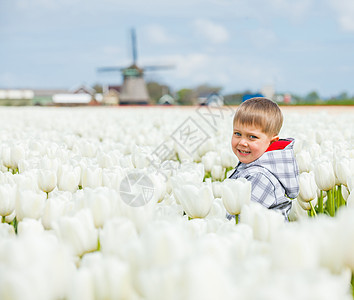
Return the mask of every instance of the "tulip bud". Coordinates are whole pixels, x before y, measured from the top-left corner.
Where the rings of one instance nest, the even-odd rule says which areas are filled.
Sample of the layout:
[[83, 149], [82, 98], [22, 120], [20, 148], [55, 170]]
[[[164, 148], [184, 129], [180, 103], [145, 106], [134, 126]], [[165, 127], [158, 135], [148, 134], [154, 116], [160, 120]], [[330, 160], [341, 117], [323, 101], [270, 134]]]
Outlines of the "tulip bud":
[[19, 161], [24, 159], [25, 157], [25, 148], [21, 145], [17, 145], [13, 147], [12, 146], [11, 153], [11, 167], [14, 169], [18, 168], [18, 165]]
[[1, 184], [0, 187], [0, 216], [6, 216], [11, 215], [15, 208], [16, 200], [17, 190], [15, 185], [5, 184]]
[[228, 212], [232, 215], [236, 215], [240, 214], [242, 206], [250, 202], [251, 196], [251, 187], [252, 189], [251, 183], [244, 178], [240, 178], [236, 179], [225, 179], [222, 183], [222, 200], [225, 207]]
[[69, 245], [75, 255], [82, 256], [84, 253], [93, 251], [97, 249], [98, 243], [98, 232], [94, 225], [93, 217], [88, 209], [82, 209], [72, 217], [66, 216], [61, 217], [57, 223], [53, 224], [54, 229], [56, 233], [63, 241]]
[[16, 216], [18, 221], [20, 221], [26, 217], [35, 219], [39, 219], [42, 216], [46, 200], [46, 194], [43, 192], [38, 193], [31, 190], [19, 190], [15, 208], [16, 210]]
[[182, 185], [184, 186], [174, 187], [173, 190], [174, 194], [180, 203], [181, 203], [184, 210], [190, 218], [204, 218], [209, 213], [214, 199], [212, 191], [210, 185], [204, 183], [200, 185], [202, 186], [198, 186], [190, 184]]
[[59, 168], [58, 177], [58, 187], [60, 190], [67, 191], [74, 193], [78, 188], [79, 182], [80, 182], [81, 170], [79, 166], [74, 167], [70, 165], [63, 165]]
[[205, 172], [211, 172], [213, 166], [215, 165], [217, 157], [217, 153], [213, 151], [208, 151], [202, 158], [202, 162], [204, 166]]
[[303, 200], [300, 195], [298, 195], [297, 200], [298, 200], [298, 204], [303, 208], [301, 209], [307, 210], [305, 211], [311, 210], [311, 203], [313, 208], [314, 207], [317, 205], [318, 200], [317, 196], [314, 200], [308, 201]]
[[317, 185], [320, 190], [326, 191], [330, 190], [334, 187], [335, 183], [335, 176], [332, 164], [330, 161], [325, 161], [318, 163], [315, 167], [315, 180]]
[[300, 151], [296, 156], [296, 160], [298, 164], [300, 173], [305, 172], [309, 172], [310, 170], [311, 162], [312, 160], [309, 152], [307, 151]]
[[216, 165], [212, 166], [211, 172], [211, 175], [213, 179], [214, 180], [220, 180], [220, 181], [224, 179], [225, 173], [225, 169], [220, 165]]
[[238, 159], [236, 155], [230, 150], [222, 149], [220, 153], [221, 163], [224, 168], [227, 168], [234, 167], [237, 165], [238, 161]]
[[335, 174], [340, 184], [347, 186], [347, 181], [351, 174], [350, 165], [350, 161], [347, 159], [344, 158], [339, 160], [335, 163]]
[[55, 171], [53, 170], [39, 170], [38, 175], [38, 185], [41, 190], [47, 193], [51, 192], [56, 186], [57, 184], [57, 176]]
[[85, 167], [82, 174], [82, 186], [83, 188], [88, 187], [93, 188], [97, 187], [102, 186], [102, 170], [101, 168], [93, 167]]
[[317, 186], [315, 180], [314, 174], [313, 172], [307, 173], [308, 172], [304, 172], [299, 175], [299, 187], [300, 191], [299, 192], [301, 197], [303, 201], [307, 202], [312, 200], [316, 198], [317, 194]]

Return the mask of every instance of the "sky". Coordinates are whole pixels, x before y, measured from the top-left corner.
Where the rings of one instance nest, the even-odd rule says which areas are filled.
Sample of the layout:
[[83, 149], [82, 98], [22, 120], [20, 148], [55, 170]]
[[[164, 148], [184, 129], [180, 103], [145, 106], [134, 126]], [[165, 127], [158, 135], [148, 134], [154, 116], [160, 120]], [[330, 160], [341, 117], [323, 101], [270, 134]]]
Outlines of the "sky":
[[0, 88], [33, 88], [69, 89], [80, 85], [109, 84], [120, 85], [122, 81], [121, 73], [99, 73], [96, 68], [109, 66], [126, 67], [132, 63], [130, 29], [135, 27], [137, 38], [138, 63], [140, 67], [155, 65], [172, 65], [173, 69], [145, 72], [146, 80], [159, 82], [170, 86], [174, 92], [182, 88], [193, 88], [202, 84], [222, 87], [222, 94], [242, 92], [246, 90], [257, 92], [266, 86], [273, 86], [276, 92], [303, 95], [315, 90], [323, 98], [335, 96], [343, 92], [354, 95], [354, 0], [226, 0], [143, 0], [0, 0]]

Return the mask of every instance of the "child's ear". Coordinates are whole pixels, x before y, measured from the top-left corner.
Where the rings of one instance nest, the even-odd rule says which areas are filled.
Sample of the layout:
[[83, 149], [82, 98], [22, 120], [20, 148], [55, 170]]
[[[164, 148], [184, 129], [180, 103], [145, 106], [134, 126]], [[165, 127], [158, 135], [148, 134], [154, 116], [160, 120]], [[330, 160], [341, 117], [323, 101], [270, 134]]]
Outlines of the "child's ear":
[[272, 138], [270, 142], [270, 144], [271, 144], [279, 140], [279, 136], [276, 136], [272, 137]]

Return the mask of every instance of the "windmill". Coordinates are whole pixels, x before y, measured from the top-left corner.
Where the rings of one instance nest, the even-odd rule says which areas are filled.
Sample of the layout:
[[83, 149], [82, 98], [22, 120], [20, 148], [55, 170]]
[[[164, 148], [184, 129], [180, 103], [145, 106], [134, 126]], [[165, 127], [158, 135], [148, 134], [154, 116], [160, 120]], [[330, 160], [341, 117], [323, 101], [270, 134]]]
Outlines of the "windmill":
[[170, 66], [146, 66], [140, 69], [137, 65], [137, 55], [136, 38], [136, 34], [134, 29], [131, 30], [132, 54], [133, 61], [130, 66], [126, 67], [103, 67], [98, 69], [98, 72], [112, 72], [121, 71], [123, 78], [123, 85], [122, 83], [119, 99], [120, 97], [120, 104], [148, 104], [150, 100], [146, 84], [144, 78], [144, 72], [157, 70], [168, 69], [173, 68]]

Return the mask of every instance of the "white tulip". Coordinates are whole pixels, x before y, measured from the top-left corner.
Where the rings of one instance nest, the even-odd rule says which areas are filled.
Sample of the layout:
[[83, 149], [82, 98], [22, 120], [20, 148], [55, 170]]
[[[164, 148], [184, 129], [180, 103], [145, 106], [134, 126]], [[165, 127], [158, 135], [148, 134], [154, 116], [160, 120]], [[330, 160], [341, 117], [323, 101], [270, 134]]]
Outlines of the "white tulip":
[[12, 214], [15, 208], [17, 192], [17, 188], [15, 185], [11, 185], [6, 183], [7, 184], [0, 184], [0, 216], [4, 217]]
[[293, 199], [292, 202], [292, 206], [291, 208], [288, 216], [290, 221], [295, 221], [308, 218], [308, 214], [307, 210], [303, 209], [301, 205], [300, 204], [298, 199]]
[[211, 175], [214, 180], [223, 180], [225, 175], [225, 169], [220, 165], [213, 165], [211, 171]]
[[61, 165], [59, 169], [58, 176], [58, 187], [60, 190], [67, 191], [74, 193], [78, 188], [80, 182], [81, 170], [79, 166], [74, 167], [70, 165]]
[[237, 166], [238, 160], [237, 156], [233, 153], [231, 149], [230, 150], [222, 149], [220, 152], [221, 163], [224, 168], [228, 168]]
[[225, 207], [228, 212], [232, 215], [237, 215], [241, 213], [242, 206], [249, 203], [251, 198], [251, 183], [244, 178], [240, 178], [236, 179], [225, 179], [222, 183], [222, 200]]
[[85, 167], [82, 173], [82, 186], [83, 188], [88, 187], [93, 188], [97, 187], [102, 186], [102, 169], [97, 167]]
[[343, 158], [335, 162], [335, 174], [338, 179], [339, 183], [345, 186], [347, 186], [347, 181], [349, 177], [350, 177], [352, 172], [350, 168], [350, 163], [349, 159], [348, 159]]
[[53, 224], [54, 229], [56, 233], [61, 240], [67, 244], [75, 255], [81, 256], [85, 253], [93, 251], [97, 249], [98, 243], [98, 232], [94, 225], [94, 223], [92, 215], [88, 209], [82, 209], [77, 213], [73, 216], [62, 216], [57, 223]]
[[0, 239], [6, 239], [11, 237], [15, 237], [16, 235], [15, 231], [13, 226], [6, 223], [0, 223]]
[[93, 280], [92, 284], [94, 288], [95, 299], [134, 299], [135, 293], [133, 286], [133, 282], [131, 279], [131, 273], [129, 264], [113, 256], [103, 256], [101, 252], [92, 253], [86, 254], [81, 261], [80, 268], [86, 268], [91, 271]]
[[332, 163], [329, 161], [323, 161], [316, 164], [315, 169], [315, 180], [317, 185], [320, 190], [326, 191], [330, 190], [334, 187], [335, 183], [335, 176]]
[[209, 212], [214, 199], [212, 191], [210, 185], [204, 183], [199, 186], [194, 185], [190, 184], [186, 184], [186, 185], [173, 188], [173, 192], [176, 197], [181, 204], [184, 210], [190, 218], [204, 218]]
[[47, 198], [46, 193], [42, 192], [35, 192], [31, 190], [19, 190], [15, 208], [16, 212], [16, 217], [18, 221], [20, 221], [25, 218], [29, 218], [38, 219], [43, 215], [46, 199]]
[[256, 202], [251, 201], [248, 205], [243, 205], [241, 213], [241, 223], [249, 225], [253, 230], [253, 234], [255, 239], [262, 241], [271, 241], [273, 237], [277, 235], [277, 233], [284, 225], [284, 217], [281, 213], [274, 210], [268, 209]]
[[317, 196], [317, 186], [315, 180], [314, 174], [313, 172], [307, 173], [308, 172], [304, 172], [299, 175], [299, 186], [300, 190], [299, 192], [302, 200], [306, 202], [308, 202], [316, 198]]
[[11, 167], [14, 169], [18, 168], [18, 163], [25, 158], [26, 154], [25, 148], [21, 145], [15, 145], [15, 146], [11, 148]]
[[52, 170], [44, 170], [40, 169], [38, 172], [38, 185], [40, 189], [44, 192], [49, 193], [56, 187], [57, 183], [57, 178], [56, 171]]
[[102, 227], [104, 223], [112, 214], [113, 209], [112, 206], [111, 194], [109, 193], [109, 189], [104, 187], [99, 187], [93, 190], [90, 187], [85, 190], [84, 202], [84, 206], [90, 209], [94, 222], [96, 228]]
[[298, 164], [299, 170], [300, 173], [305, 172], [309, 172], [311, 168], [311, 163], [312, 159], [309, 152], [305, 150], [304, 150], [296, 154], [296, 160]]
[[61, 197], [51, 197], [46, 201], [43, 213], [41, 220], [43, 225], [45, 229], [53, 229], [53, 222], [55, 222], [59, 220], [61, 216], [65, 215], [67, 208], [69, 200], [65, 200]]
[[222, 196], [222, 182], [218, 181], [215, 181], [210, 184], [212, 184], [212, 188], [213, 194], [215, 198], [221, 198]]
[[302, 199], [300, 195], [298, 195], [297, 200], [298, 200], [298, 204], [305, 210], [311, 210], [311, 204], [313, 208], [314, 207], [316, 206], [318, 202], [318, 198], [317, 197], [314, 199], [310, 201], [306, 201]]
[[218, 156], [217, 152], [213, 151], [208, 151], [202, 158], [202, 162], [204, 166], [205, 172], [211, 172], [212, 168], [216, 163]]

